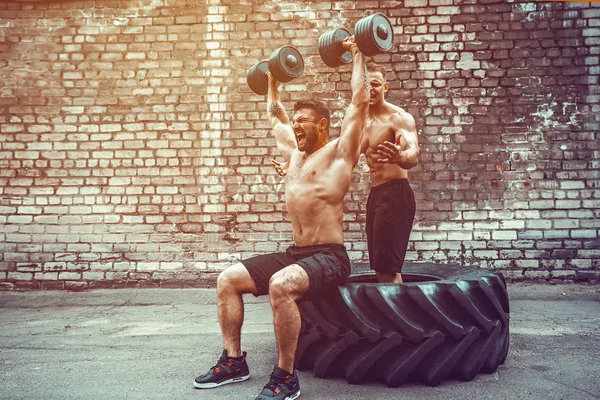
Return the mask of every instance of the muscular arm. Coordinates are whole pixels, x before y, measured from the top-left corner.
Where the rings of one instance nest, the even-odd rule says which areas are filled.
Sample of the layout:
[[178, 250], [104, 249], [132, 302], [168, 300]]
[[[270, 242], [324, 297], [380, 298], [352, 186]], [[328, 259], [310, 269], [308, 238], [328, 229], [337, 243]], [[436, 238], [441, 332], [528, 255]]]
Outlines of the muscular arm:
[[396, 164], [402, 168], [407, 170], [417, 166], [420, 152], [418, 142], [418, 136], [416, 131], [416, 127], [414, 119], [411, 115], [405, 112], [401, 112], [394, 115], [392, 119], [395, 131], [395, 144], [387, 141], [379, 145], [377, 151], [383, 158], [378, 160], [378, 162]]
[[278, 149], [285, 160], [289, 162], [293, 151], [297, 146], [291, 126], [289, 124], [289, 117], [280, 99], [276, 81], [269, 73], [269, 86], [267, 102], [267, 110], [269, 119], [275, 138]]
[[[413, 117], [409, 113], [405, 113], [399, 117], [400, 121], [399, 128], [395, 134], [397, 143], [402, 145], [402, 150], [400, 159], [397, 163], [402, 169], [411, 169], [417, 165], [420, 152], [418, 142], [418, 138], [416, 130], [416, 125]], [[401, 143], [401, 138], [404, 139], [405, 143]]]
[[353, 68], [351, 80], [352, 97], [352, 101], [343, 119], [338, 147], [338, 153], [341, 157], [351, 161], [354, 166], [357, 163], [360, 155], [362, 133], [364, 129], [368, 111], [370, 86], [368, 78], [368, 74], [365, 64], [365, 57], [358, 49], [354, 41], [354, 37], [352, 36], [344, 41], [344, 45], [346, 49], [351, 51], [353, 56]]

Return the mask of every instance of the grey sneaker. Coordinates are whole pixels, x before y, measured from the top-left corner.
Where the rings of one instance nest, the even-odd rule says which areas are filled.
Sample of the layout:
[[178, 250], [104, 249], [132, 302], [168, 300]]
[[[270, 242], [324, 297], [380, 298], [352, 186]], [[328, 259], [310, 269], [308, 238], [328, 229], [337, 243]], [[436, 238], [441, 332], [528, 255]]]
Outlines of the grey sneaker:
[[300, 395], [300, 387], [298, 378], [295, 373], [291, 374], [275, 365], [269, 381], [262, 391], [254, 400], [292, 400], [297, 399]]
[[247, 353], [243, 352], [241, 360], [237, 360], [227, 356], [227, 351], [224, 349], [222, 354], [216, 365], [211, 368], [208, 372], [195, 378], [194, 386], [201, 389], [212, 388], [231, 383], [243, 381], [249, 379], [249, 369], [246, 360]]

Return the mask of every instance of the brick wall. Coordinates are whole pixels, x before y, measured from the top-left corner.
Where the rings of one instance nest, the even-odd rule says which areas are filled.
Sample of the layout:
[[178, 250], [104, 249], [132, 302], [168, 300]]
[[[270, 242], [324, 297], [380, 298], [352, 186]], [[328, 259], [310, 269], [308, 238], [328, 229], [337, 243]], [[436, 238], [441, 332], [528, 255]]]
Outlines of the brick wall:
[[[305, 76], [285, 85], [284, 102], [290, 106], [309, 92], [327, 101], [334, 111], [334, 137], [349, 99], [349, 66], [333, 70], [321, 63], [316, 46], [318, 35], [338, 26], [352, 28], [357, 20], [376, 10], [386, 13], [395, 25], [395, 50], [375, 58], [390, 70], [390, 100], [414, 114], [422, 148], [421, 164], [409, 173], [419, 205], [407, 261], [454, 262], [504, 270], [507, 277], [517, 279], [597, 280], [600, 275], [600, 143], [599, 136], [600, 3], [526, 2], [491, 0], [438, 0], [303, 2], [191, 0], [58, 1], [0, 2], [0, 288], [67, 288], [141, 286], [197, 286], [213, 280], [216, 273], [236, 259], [285, 248], [291, 241], [289, 220], [284, 207], [282, 182], [269, 161], [278, 156], [265, 119], [264, 97], [251, 93], [245, 83], [245, 70], [283, 44], [293, 44], [306, 56]], [[355, 171], [344, 211], [347, 247], [354, 261], [367, 261], [364, 226], [369, 177], [363, 158]]]

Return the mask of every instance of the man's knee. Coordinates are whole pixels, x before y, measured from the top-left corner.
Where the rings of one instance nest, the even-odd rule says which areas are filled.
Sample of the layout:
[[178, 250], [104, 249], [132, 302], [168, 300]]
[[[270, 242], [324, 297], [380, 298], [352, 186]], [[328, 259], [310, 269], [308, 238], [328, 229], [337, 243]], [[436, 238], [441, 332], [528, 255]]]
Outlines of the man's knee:
[[290, 292], [289, 285], [283, 276], [277, 276], [273, 275], [269, 282], [269, 294], [271, 299], [278, 298], [283, 296], [287, 296]]
[[217, 279], [217, 292], [233, 291], [241, 293], [252, 293], [256, 291], [256, 288], [254, 282], [245, 266], [241, 263], [237, 263], [227, 268], [220, 273]]
[[295, 300], [300, 298], [309, 290], [309, 279], [308, 275], [304, 269], [298, 265], [294, 264], [283, 269], [272, 276], [269, 282], [269, 294], [272, 299], [275, 299], [283, 297], [290, 297]]

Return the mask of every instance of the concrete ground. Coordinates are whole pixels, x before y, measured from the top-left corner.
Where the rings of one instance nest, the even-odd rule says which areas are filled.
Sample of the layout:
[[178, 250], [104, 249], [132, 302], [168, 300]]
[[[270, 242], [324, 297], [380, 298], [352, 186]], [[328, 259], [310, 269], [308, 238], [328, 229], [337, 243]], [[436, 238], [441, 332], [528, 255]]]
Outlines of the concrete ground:
[[[211, 390], [193, 389], [193, 379], [214, 364], [222, 350], [220, 331], [216, 314], [215, 289], [119, 289], [82, 292], [0, 292], [0, 399], [224, 399], [253, 399], [263, 387], [276, 360], [271, 311], [267, 298], [247, 297], [246, 318], [243, 330], [243, 347], [247, 352], [252, 375], [248, 381]], [[511, 284], [509, 288], [511, 303], [511, 348], [505, 364], [492, 374], [480, 374], [471, 382], [446, 381], [436, 388], [414, 383], [391, 389], [380, 383], [352, 385], [341, 379], [320, 379], [305, 371], [299, 371], [303, 399], [496, 399], [509, 400], [600, 399], [600, 286]]]

